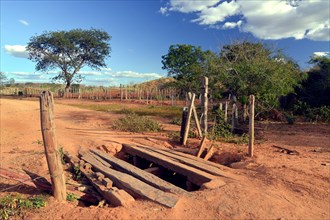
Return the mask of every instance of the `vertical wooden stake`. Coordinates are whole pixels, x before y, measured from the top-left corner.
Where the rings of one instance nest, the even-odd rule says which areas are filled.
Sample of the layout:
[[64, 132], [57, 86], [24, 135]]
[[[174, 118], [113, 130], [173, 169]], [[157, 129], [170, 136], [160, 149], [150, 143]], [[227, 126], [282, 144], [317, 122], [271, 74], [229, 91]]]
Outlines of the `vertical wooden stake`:
[[208, 77], [203, 77], [202, 82], [201, 94], [202, 110], [202, 121], [201, 126], [205, 137], [207, 133], [207, 122], [208, 104]]
[[228, 101], [226, 101], [225, 104], [225, 111], [224, 120], [226, 124], [228, 121], [227, 117], [228, 119]]
[[123, 93], [122, 84], [120, 84], [120, 101], [124, 100], [123, 99]]
[[236, 108], [237, 108], [235, 103], [233, 103], [232, 108], [232, 126], [231, 131], [233, 132], [235, 130], [236, 126]]
[[190, 127], [190, 123], [193, 109], [194, 107], [195, 95], [193, 92], [192, 96], [188, 110], [187, 122], [186, 123], [184, 132], [183, 141], [183, 145], [186, 145], [187, 140], [189, 132]]
[[248, 153], [250, 157], [253, 157], [254, 145], [254, 107], [255, 99], [254, 95], [250, 95], [250, 101], [249, 120], [249, 144]]
[[184, 138], [185, 128], [186, 127], [188, 112], [188, 108], [186, 107], [183, 108], [182, 116], [182, 120], [180, 134], [180, 144], [183, 145], [184, 141], [183, 142]]
[[66, 190], [65, 179], [61, 160], [59, 152], [57, 146], [57, 141], [55, 132], [54, 115], [53, 94], [49, 91], [43, 91], [40, 96], [40, 106], [41, 128], [42, 134], [45, 152], [47, 160], [50, 175], [52, 184], [52, 191], [54, 196], [56, 200], [61, 201], [66, 200]]

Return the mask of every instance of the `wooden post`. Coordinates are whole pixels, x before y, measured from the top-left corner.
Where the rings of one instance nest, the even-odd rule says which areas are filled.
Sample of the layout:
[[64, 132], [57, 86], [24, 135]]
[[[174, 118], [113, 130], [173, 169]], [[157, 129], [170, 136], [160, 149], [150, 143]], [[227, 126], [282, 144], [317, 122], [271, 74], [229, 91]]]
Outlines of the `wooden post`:
[[204, 134], [205, 137], [207, 133], [207, 122], [208, 104], [208, 79], [207, 77], [203, 77], [202, 82], [201, 92], [202, 112], [202, 120], [201, 124], [202, 130]]
[[122, 84], [120, 84], [120, 101], [124, 100], [123, 99], [123, 93], [122, 88]]
[[195, 94], [193, 93], [191, 98], [190, 103], [188, 110], [188, 114], [187, 121], [185, 127], [183, 139], [183, 145], [186, 145], [187, 140], [189, 132], [190, 127], [190, 123], [193, 109], [194, 108]]
[[51, 179], [53, 196], [54, 196], [56, 200], [61, 201], [66, 200], [66, 190], [65, 179], [61, 160], [59, 152], [57, 146], [57, 141], [55, 133], [54, 115], [53, 94], [49, 91], [43, 91], [40, 96], [40, 106], [41, 128], [42, 134], [45, 152], [47, 160], [48, 167]]
[[184, 138], [185, 128], [186, 127], [188, 112], [188, 108], [186, 107], [183, 108], [182, 116], [182, 120], [180, 134], [180, 144], [183, 145], [184, 141], [183, 142]]
[[236, 108], [237, 108], [235, 103], [233, 103], [232, 108], [232, 119], [231, 117], [232, 123], [231, 124], [232, 126], [231, 131], [233, 132], [235, 130], [236, 126], [236, 117], [235, 119], [236, 115]]
[[255, 99], [254, 95], [250, 95], [250, 101], [249, 120], [249, 144], [248, 153], [250, 157], [253, 157], [254, 145], [254, 107]]
[[225, 104], [225, 111], [224, 120], [226, 124], [228, 121], [228, 101], [226, 101]]

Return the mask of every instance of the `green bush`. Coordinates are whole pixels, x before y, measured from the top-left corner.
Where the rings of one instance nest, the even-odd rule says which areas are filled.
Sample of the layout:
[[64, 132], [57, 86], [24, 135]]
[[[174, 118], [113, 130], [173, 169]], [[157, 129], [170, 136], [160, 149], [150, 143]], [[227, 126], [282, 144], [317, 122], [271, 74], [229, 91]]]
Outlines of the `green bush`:
[[319, 122], [317, 121], [326, 122], [330, 122], [330, 107], [328, 106], [324, 106], [312, 108], [311, 106], [304, 102], [300, 101], [298, 101], [296, 105], [294, 107], [294, 113], [299, 115], [303, 115], [304, 116], [306, 121], [313, 122]]
[[296, 119], [296, 118], [297, 117], [292, 114], [285, 114], [285, 118], [286, 118], [288, 124], [292, 124], [291, 125], [295, 123]]
[[174, 117], [173, 119], [172, 117], [171, 124], [177, 125], [181, 125], [182, 123], [182, 119], [178, 117]]
[[20, 216], [22, 215], [24, 210], [29, 209], [35, 209], [44, 207], [46, 204], [45, 200], [45, 196], [35, 196], [27, 198], [23, 198], [21, 195], [17, 194], [10, 194], [0, 199], [0, 218], [1, 220], [5, 220], [9, 219], [14, 216]]
[[119, 119], [114, 122], [113, 128], [119, 130], [139, 133], [140, 132], [154, 132], [161, 131], [162, 129], [161, 125], [157, 122], [150, 119], [144, 116], [140, 116], [134, 113], [129, 113], [124, 117]]

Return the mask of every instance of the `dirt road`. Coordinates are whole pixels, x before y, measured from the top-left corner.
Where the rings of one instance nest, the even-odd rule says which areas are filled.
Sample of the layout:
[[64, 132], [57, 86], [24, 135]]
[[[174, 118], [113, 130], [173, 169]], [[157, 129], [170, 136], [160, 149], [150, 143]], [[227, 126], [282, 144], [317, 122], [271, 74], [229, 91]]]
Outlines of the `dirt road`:
[[[81, 207], [68, 202], [58, 203], [51, 199], [45, 208], [27, 214], [27, 218], [36, 219], [143, 219], [221, 219], [225, 218], [238, 219], [256, 218], [263, 219], [297, 218], [302, 219], [330, 219], [330, 166], [323, 166], [330, 163], [330, 125], [293, 125], [273, 124], [267, 125], [263, 124], [265, 141], [256, 146], [255, 158], [251, 160], [247, 159], [234, 165], [239, 169], [232, 169], [233, 173], [239, 174], [245, 181], [232, 182], [220, 188], [211, 190], [203, 190], [192, 192], [190, 197], [181, 199], [175, 208], [169, 209], [145, 200], [138, 200], [127, 207], [114, 208], [110, 207]], [[1, 115], [1, 135], [0, 164], [2, 168], [12, 169], [20, 172], [24, 169], [48, 177], [47, 165], [43, 149], [39, 117], [39, 101], [0, 99]], [[153, 146], [156, 142], [148, 141], [146, 137], [158, 140], [160, 145], [168, 144], [166, 136], [154, 134], [136, 134], [113, 131], [111, 127], [112, 122], [120, 115], [80, 109], [60, 104], [55, 104], [55, 118], [57, 138], [60, 146], [72, 153], [76, 153], [80, 147], [94, 148], [104, 144], [115, 153], [120, 150], [120, 143], [143, 143]], [[225, 155], [243, 154], [247, 147], [224, 143], [219, 143], [220, 148], [214, 160], [221, 161]], [[0, 197], [9, 192], [19, 192], [25, 194], [35, 193], [23, 187], [17, 187], [0, 193]], [[18, 183], [4, 179], [0, 179], [0, 191]], [[283, 147], [298, 151], [299, 155], [291, 155], [272, 147], [274, 145]]]

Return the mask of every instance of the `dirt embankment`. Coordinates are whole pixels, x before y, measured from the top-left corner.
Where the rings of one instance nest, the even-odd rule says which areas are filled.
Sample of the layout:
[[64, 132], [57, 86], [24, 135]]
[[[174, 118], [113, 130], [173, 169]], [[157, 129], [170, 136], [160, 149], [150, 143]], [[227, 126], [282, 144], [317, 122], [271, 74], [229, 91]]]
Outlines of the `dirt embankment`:
[[[138, 200], [127, 207], [112, 208], [80, 207], [68, 202], [58, 203], [50, 199], [46, 207], [35, 212], [27, 213], [27, 217], [34, 219], [56, 219], [60, 218], [69, 219], [153, 219], [157, 218], [178, 219], [220, 219], [224, 218], [239, 219], [255, 218], [266, 219], [294, 218], [299, 219], [330, 219], [330, 166], [326, 166], [330, 163], [330, 125], [316, 125], [310, 124], [296, 125], [274, 124], [261, 124], [265, 141], [256, 145], [255, 158], [247, 159], [233, 165], [237, 169], [232, 169], [232, 172], [240, 175], [244, 181], [233, 182], [217, 189], [192, 192], [190, 197], [182, 198], [175, 208], [169, 209], [145, 200]], [[26, 170], [48, 178], [47, 164], [44, 154], [40, 129], [39, 112], [39, 103], [36, 101], [0, 99], [1, 115], [1, 134], [0, 167], [19, 171]], [[72, 153], [76, 153], [81, 146], [90, 148], [105, 145], [115, 153], [120, 149], [120, 143], [138, 143], [152, 146], [159, 145], [172, 146], [168, 142], [168, 138], [163, 134], [136, 134], [113, 131], [111, 127], [112, 122], [120, 116], [114, 114], [80, 109], [60, 104], [55, 104], [55, 115], [56, 131], [59, 144]], [[236, 155], [246, 151], [246, 146], [223, 143], [218, 143], [219, 149], [213, 160], [222, 161], [226, 155]], [[25, 194], [37, 193], [27, 187], [19, 186], [0, 193], [0, 197], [9, 192], [17, 192]], [[0, 190], [12, 187], [17, 182], [4, 179], [0, 179]], [[292, 155], [273, 147], [274, 145], [297, 151], [299, 154]], [[194, 148], [198, 140], [191, 140], [190, 147]]]

